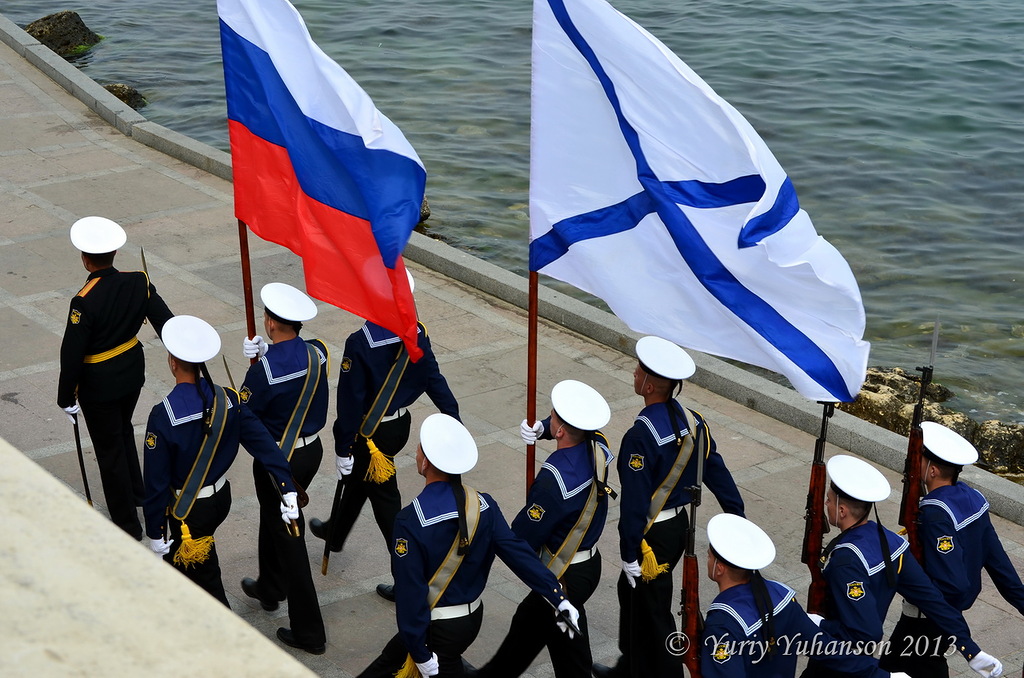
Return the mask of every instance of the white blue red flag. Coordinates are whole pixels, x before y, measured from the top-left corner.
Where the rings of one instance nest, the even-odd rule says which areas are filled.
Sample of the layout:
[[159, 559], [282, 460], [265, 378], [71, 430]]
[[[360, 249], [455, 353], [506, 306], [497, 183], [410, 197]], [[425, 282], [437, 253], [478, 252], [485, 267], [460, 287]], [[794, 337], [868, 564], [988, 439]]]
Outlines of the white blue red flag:
[[790, 179], [750, 124], [657, 39], [602, 0], [534, 0], [534, 22], [530, 212], [531, 216], [530, 268], [570, 283], [601, 298], [634, 331], [658, 335], [687, 347], [770, 369], [785, 375], [800, 393], [814, 400], [851, 401], [856, 397], [865, 375], [869, 344], [862, 339], [866, 319], [857, 282], [842, 255], [817, 233], [799, 203]]
[[358, 84], [313, 42], [299, 13], [287, 0], [218, 0], [234, 183], [236, 216], [262, 238], [285, 246], [302, 258], [308, 294], [384, 326], [402, 338], [413, 360], [418, 359], [416, 312], [401, 254], [419, 217], [426, 176], [422, 163], [399, 129], [379, 111]]

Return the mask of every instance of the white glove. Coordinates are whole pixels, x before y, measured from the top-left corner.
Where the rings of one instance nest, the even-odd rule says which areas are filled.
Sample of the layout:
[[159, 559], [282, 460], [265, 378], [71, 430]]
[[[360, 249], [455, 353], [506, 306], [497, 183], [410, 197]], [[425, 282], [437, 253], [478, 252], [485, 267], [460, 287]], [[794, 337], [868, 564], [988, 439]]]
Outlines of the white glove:
[[521, 436], [526, 445], [534, 445], [539, 437], [544, 433], [544, 426], [542, 422], [538, 420], [531, 427], [526, 419], [521, 422], [520, 429]]
[[260, 358], [268, 351], [268, 346], [261, 336], [257, 335], [252, 339], [247, 338], [243, 339], [243, 353], [245, 357], [250, 359], [255, 358]]
[[807, 615], [810, 619], [815, 625], [820, 627], [821, 623], [824, 619], [822, 616], [814, 613], [807, 613]]
[[354, 462], [354, 457], [351, 455], [344, 457], [336, 456], [337, 480], [342, 480], [346, 476], [352, 473]]
[[174, 540], [154, 539], [150, 539], [150, 549], [157, 555], [162, 557], [170, 552], [170, 547]]
[[[558, 607], [558, 611], [566, 611], [572, 623], [578, 627], [579, 617], [579, 611], [567, 600], [562, 600]], [[562, 632], [568, 633], [570, 639], [575, 637], [574, 631], [563, 621], [559, 621], [555, 623]]]
[[432, 653], [431, 658], [425, 662], [421, 663], [416, 663], [416, 667], [422, 678], [427, 678], [431, 676], [435, 676], [439, 674], [439, 663], [436, 653]]
[[984, 652], [980, 652], [969, 661], [969, 666], [977, 673], [985, 678], [1000, 676], [1002, 673], [1003, 667], [1000, 661], [996, 658]]
[[631, 587], [635, 588], [636, 584], [636, 578], [641, 577], [641, 569], [638, 561], [635, 560], [631, 562], [622, 561], [622, 569], [626, 576], [628, 582]]
[[288, 525], [293, 520], [299, 519], [299, 510], [297, 502], [297, 492], [288, 492], [283, 495], [283, 500], [280, 506], [283, 521]]
[[908, 673], [902, 672], [894, 672], [890, 673], [890, 678], [911, 678]]
[[72, 425], [77, 424], [77, 419], [76, 415], [80, 412], [80, 406], [76, 403], [71, 406], [62, 408]]

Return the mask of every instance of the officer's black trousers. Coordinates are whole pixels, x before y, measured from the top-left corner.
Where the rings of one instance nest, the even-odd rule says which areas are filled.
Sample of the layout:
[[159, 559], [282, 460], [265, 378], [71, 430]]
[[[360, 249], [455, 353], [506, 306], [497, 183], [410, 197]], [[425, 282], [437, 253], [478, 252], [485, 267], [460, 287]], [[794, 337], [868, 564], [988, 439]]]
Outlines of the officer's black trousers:
[[[428, 648], [438, 656], [439, 666], [439, 678], [464, 677], [461, 655], [477, 637], [482, 622], [483, 605], [471, 614], [453, 619], [431, 621], [428, 628]], [[408, 653], [400, 636], [396, 634], [387, 644], [378, 657], [356, 678], [392, 678], [405, 663]]]
[[[375, 483], [365, 478], [370, 462], [370, 455], [365, 439], [359, 436], [353, 447], [353, 472], [347, 479], [338, 513], [339, 523], [337, 527], [328, 525], [329, 534], [334, 534], [331, 548], [336, 551], [342, 548], [365, 502], [369, 499], [377, 523], [385, 541], [385, 545], [389, 553], [392, 546], [392, 536], [395, 519], [402, 506], [397, 479], [397, 473], [384, 483]], [[380, 423], [373, 437], [373, 441], [380, 451], [392, 458], [402, 450], [408, 441], [411, 427], [411, 415], [408, 411], [396, 419]]]
[[[300, 644], [307, 646], [323, 645], [326, 641], [324, 624], [311, 572], [305, 538], [305, 520], [300, 509], [299, 521], [300, 537], [292, 537], [280, 513], [280, 496], [268, 472], [261, 462], [254, 460], [253, 467], [254, 482], [260, 509], [258, 556], [259, 566], [258, 589], [263, 600], [287, 600], [290, 625], [294, 639]], [[322, 442], [319, 438], [309, 444], [295, 450], [290, 461], [293, 479], [306, 490], [319, 469], [323, 453]]]
[[[208, 557], [203, 563], [179, 565], [173, 563], [173, 556], [182, 543], [181, 534], [181, 521], [172, 517], [168, 520], [170, 528], [170, 538], [174, 540], [170, 552], [163, 558], [168, 562], [173, 564], [175, 568], [226, 606], [230, 607], [224, 589], [215, 541], [211, 548]], [[196, 499], [184, 522], [188, 526], [190, 534], [193, 539], [214, 535], [215, 530], [227, 517], [231, 504], [230, 482], [225, 482], [224, 486], [210, 497]]]
[[83, 400], [79, 403], [94, 447], [105, 500], [112, 522], [136, 539], [141, 539], [143, 532], [136, 507], [141, 505], [144, 494], [143, 479], [131, 420], [139, 397], [139, 391], [135, 391], [119, 399], [101, 402]]
[[596, 554], [588, 560], [568, 567], [561, 580], [569, 600], [581, 614], [578, 624], [583, 634], [572, 639], [555, 624], [555, 612], [547, 599], [532, 591], [519, 605], [512, 619], [509, 631], [497, 652], [480, 671], [480, 678], [514, 678], [524, 673], [543, 648], [547, 645], [556, 678], [590, 678], [593, 660], [590, 646], [586, 612], [583, 606], [596, 589], [600, 581], [601, 569], [601, 554]]
[[948, 678], [949, 671], [945, 653], [953, 639], [950, 635], [943, 632], [932, 620], [925, 617], [919, 618], [901, 615], [879, 664], [880, 668], [890, 672], [902, 671], [914, 678]]

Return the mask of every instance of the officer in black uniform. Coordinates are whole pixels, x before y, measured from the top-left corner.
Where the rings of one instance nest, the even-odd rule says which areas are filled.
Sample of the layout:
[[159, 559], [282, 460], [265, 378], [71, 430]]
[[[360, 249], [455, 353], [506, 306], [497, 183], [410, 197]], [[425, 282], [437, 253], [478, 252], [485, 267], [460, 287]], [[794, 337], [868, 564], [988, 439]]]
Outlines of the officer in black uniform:
[[552, 411], [548, 418], [532, 427], [524, 420], [521, 426], [524, 442], [534, 444], [537, 438], [556, 440], [557, 450], [547, 458], [530, 489], [525, 506], [513, 521], [511, 530], [541, 556], [541, 561], [563, 584], [569, 600], [578, 610], [581, 635], [572, 638], [560, 631], [551, 615], [551, 608], [544, 596], [533, 591], [521, 602], [512, 618], [508, 634], [491, 660], [472, 675], [488, 678], [513, 678], [524, 673], [542, 649], [547, 645], [556, 678], [587, 678], [591, 675], [592, 660], [584, 605], [600, 583], [601, 559], [596, 546], [606, 522], [608, 506], [607, 468], [613, 458], [604, 435], [598, 431], [610, 421], [610, 408], [602, 396], [589, 386], [574, 379], [557, 383], [551, 393]]
[[[307, 490], [319, 468], [323, 453], [319, 432], [326, 423], [329, 397], [329, 350], [320, 340], [305, 341], [298, 337], [304, 323], [316, 317], [317, 307], [311, 299], [293, 286], [276, 282], [263, 286], [260, 295], [265, 308], [264, 326], [270, 345], [260, 336], [243, 340], [243, 352], [247, 358], [260, 358], [249, 368], [239, 394], [241, 399], [263, 423], [275, 441], [292, 448], [283, 450], [289, 459], [293, 480]], [[259, 600], [264, 610], [274, 611], [281, 600], [287, 599], [290, 628], [278, 628], [277, 635], [286, 644], [314, 654], [323, 654], [326, 649], [326, 633], [312, 576], [304, 537], [305, 523], [300, 510], [298, 537], [292, 536], [279, 517], [279, 497], [265, 466], [257, 459], [253, 460], [253, 474], [256, 493], [260, 506], [259, 539], [259, 579], [244, 578], [240, 585], [245, 594]]]
[[[988, 502], [980, 492], [959, 479], [963, 467], [977, 462], [978, 453], [972, 444], [952, 430], [933, 422], [921, 423], [923, 437], [923, 453], [921, 474], [925, 495], [920, 502], [918, 521], [924, 556], [922, 566], [948, 603], [961, 612], [972, 607], [982, 588], [982, 569], [986, 570], [1003, 598], [1024, 615], [1024, 584], [1007, 555], [991, 522]], [[949, 676], [949, 670], [945, 654], [949, 639], [936, 624], [905, 600], [902, 614], [890, 640], [881, 666], [904, 671], [915, 678]]]
[[[371, 439], [382, 456], [371, 455], [368, 439], [359, 433], [361, 424], [380, 394], [390, 372], [404, 352], [401, 339], [389, 330], [368, 321], [347, 339], [341, 364], [337, 394], [337, 415], [333, 431], [339, 481], [350, 473], [337, 514], [340, 523], [336, 526], [315, 518], [310, 521], [310, 531], [321, 540], [331, 538], [330, 550], [340, 551], [366, 500], [370, 501], [376, 521], [389, 549], [395, 517], [401, 508], [401, 497], [393, 467], [393, 460], [409, 439], [411, 416], [407, 409], [425, 392], [440, 412], [459, 418], [458, 404], [439, 368], [424, 325], [419, 325], [418, 346], [424, 353], [417, 362], [408, 364]], [[388, 600], [394, 601], [392, 584], [379, 584], [376, 592]], [[391, 465], [389, 470], [382, 473], [370, 470], [379, 460]], [[414, 281], [409, 273], [410, 288]]]
[[528, 544], [511, 531], [493, 498], [462, 484], [462, 475], [474, 468], [479, 454], [472, 436], [460, 422], [445, 414], [429, 415], [420, 429], [420, 443], [416, 455], [417, 469], [426, 479], [425, 489], [399, 513], [394, 527], [391, 562], [395, 585], [398, 632], [359, 678], [464, 676], [461, 655], [477, 636], [482, 620], [481, 597], [495, 554], [535, 592], [546, 600], [551, 620], [559, 613], [574, 625], [580, 617], [553, 574], [542, 565]]
[[[906, 540], [869, 519], [874, 504], [889, 497], [890, 487], [884, 476], [867, 462], [848, 455], [835, 455], [825, 463], [830, 485], [826, 494], [825, 509], [829, 524], [840, 528], [840, 534], [827, 545], [823, 554], [822, 574], [826, 582], [826, 618], [811, 614], [822, 630], [840, 640], [877, 643], [883, 639], [883, 622], [892, 599], [897, 592], [922, 609], [936, 622], [949, 642], [955, 641], [957, 649], [981, 676], [999, 676], [1003, 667], [998, 659], [982, 651], [971, 637], [963, 616], [943, 599], [910, 551]], [[845, 675], [812, 659], [803, 673], [803, 678], [834, 677]]]
[[623, 438], [617, 462], [621, 490], [619, 532], [622, 569], [617, 585], [620, 611], [618, 644], [622, 655], [614, 668], [595, 663], [593, 670], [595, 677], [616, 676], [635, 678], [672, 675], [679, 672], [680, 660], [668, 650], [667, 640], [678, 632], [673, 608], [673, 571], [684, 551], [689, 518], [685, 509], [691, 500], [691, 488], [697, 484], [697, 454], [704, 449], [703, 481], [726, 512], [743, 515], [744, 503], [701, 414], [682, 407], [673, 396], [677, 387], [695, 372], [694, 362], [682, 348], [658, 336], [639, 339], [636, 349], [639, 362], [634, 372], [634, 392], [644, 398], [645, 406]]
[[143, 322], [149, 321], [158, 334], [172, 314], [144, 272], [122, 272], [113, 267], [114, 255], [126, 243], [126, 233], [117, 223], [101, 217], [86, 217], [75, 222], [70, 232], [72, 242], [81, 252], [82, 263], [89, 273], [86, 284], [71, 301], [69, 315], [60, 352], [60, 368], [57, 403], [75, 424], [80, 407], [94, 447], [106, 504], [112, 522], [136, 539], [141, 539], [144, 533], [136, 510], [143, 498], [143, 481], [132, 421], [133, 414], [145, 379], [144, 349], [136, 336]]
[[204, 363], [218, 354], [222, 342], [214, 328], [200, 318], [184, 315], [167, 321], [162, 338], [168, 353], [168, 365], [177, 385], [150, 413], [145, 441], [145, 497], [143, 508], [151, 549], [228, 607], [213, 534], [229, 513], [231, 501], [230, 486], [225, 476], [237, 454], [239, 442], [273, 475], [284, 499], [278, 506], [284, 522], [298, 519], [297, 496], [284, 455], [258, 418], [240, 401], [236, 391], [214, 386]]

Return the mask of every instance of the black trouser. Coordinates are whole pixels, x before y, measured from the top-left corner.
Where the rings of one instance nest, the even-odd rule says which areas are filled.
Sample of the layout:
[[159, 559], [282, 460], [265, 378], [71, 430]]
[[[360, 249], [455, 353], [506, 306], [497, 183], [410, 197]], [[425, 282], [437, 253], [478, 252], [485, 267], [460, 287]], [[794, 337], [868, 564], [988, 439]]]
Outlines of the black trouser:
[[[324, 624], [310, 568], [309, 558], [305, 541], [305, 520], [301, 511], [298, 520], [300, 535], [293, 538], [282, 518], [280, 508], [281, 501], [276, 485], [261, 462], [254, 459], [253, 466], [254, 483], [259, 504], [259, 542], [258, 546], [259, 574], [257, 587], [263, 600], [287, 600], [290, 624], [294, 639], [305, 647], [323, 645], [326, 641]], [[323, 454], [323, 442], [318, 439], [294, 451], [290, 462], [293, 479], [306, 490], [318, 471]]]
[[[337, 514], [339, 523], [336, 529], [327, 522], [328, 533], [333, 535], [331, 550], [341, 550], [365, 502], [369, 499], [377, 523], [385, 541], [385, 545], [389, 553], [392, 546], [392, 536], [395, 518], [402, 507], [396, 474], [383, 483], [375, 483], [365, 478], [370, 462], [370, 454], [365, 440], [360, 435], [353, 447], [353, 471], [346, 484]], [[372, 439], [381, 452], [392, 458], [400, 452], [408, 441], [411, 425], [411, 414], [407, 411], [401, 417], [380, 423]]]
[[[223, 585], [215, 541], [212, 545], [207, 559], [203, 562], [184, 565], [173, 564], [173, 556], [182, 543], [181, 534], [181, 521], [172, 517], [168, 520], [170, 527], [170, 538], [174, 540], [170, 552], [163, 558], [188, 578], [230, 608]], [[227, 517], [231, 504], [230, 482], [225, 482], [224, 486], [210, 497], [196, 499], [184, 522], [188, 526], [190, 534], [193, 539], [214, 535], [216, 529]]]
[[674, 569], [684, 552], [689, 519], [685, 508], [676, 516], [652, 525], [644, 538], [655, 554], [658, 563], [669, 565], [669, 570], [647, 583], [637, 576], [635, 589], [630, 586], [623, 572], [616, 583], [619, 605], [619, 646], [622, 656], [616, 666], [616, 675], [634, 678], [679, 675], [681, 668], [680, 658], [670, 653], [667, 644], [667, 639], [677, 632], [676, 615], [672, 608], [674, 591]]
[[139, 397], [139, 390], [118, 399], [104, 402], [80, 401], [80, 405], [95, 452], [106, 505], [112, 522], [136, 539], [142, 539], [143, 529], [138, 517], [137, 506], [141, 505], [144, 494], [143, 479], [131, 420]]
[[925, 617], [918, 618], [905, 615], [901, 615], [879, 664], [880, 668], [890, 672], [902, 671], [914, 678], [948, 678], [949, 674], [948, 664], [945, 654], [951, 643], [956, 641], [948, 634], [943, 632], [932, 620]]
[[560, 580], [570, 602], [576, 607], [580, 614], [578, 625], [583, 634], [572, 639], [556, 625], [554, 611], [547, 599], [532, 591], [519, 605], [512, 619], [508, 633], [495, 655], [479, 672], [480, 678], [514, 678], [524, 673], [543, 648], [547, 645], [556, 678], [590, 678], [593, 661], [588, 637], [587, 618], [584, 606], [599, 584], [601, 572], [601, 559], [598, 553], [588, 560], [569, 566]]
[[855, 678], [862, 674], [842, 672], [826, 666], [812, 658], [809, 660], [805, 669], [801, 674], [800, 678]]
[[[483, 605], [467, 616], [450, 619], [431, 621], [428, 628], [428, 648], [438, 656], [439, 668], [439, 678], [463, 677], [464, 673], [461, 656], [473, 642], [479, 632], [482, 621]], [[397, 633], [387, 644], [380, 654], [357, 678], [392, 678], [404, 664], [409, 652]]]

